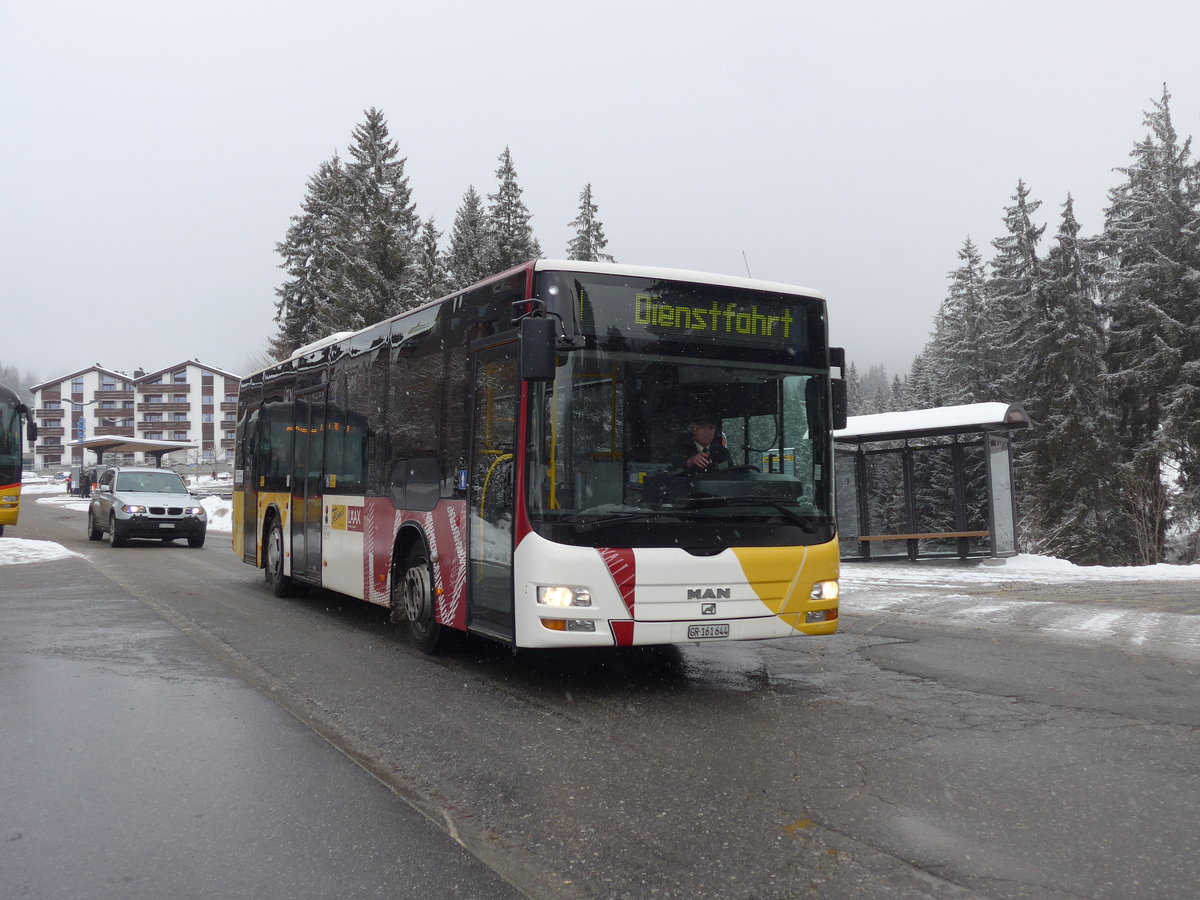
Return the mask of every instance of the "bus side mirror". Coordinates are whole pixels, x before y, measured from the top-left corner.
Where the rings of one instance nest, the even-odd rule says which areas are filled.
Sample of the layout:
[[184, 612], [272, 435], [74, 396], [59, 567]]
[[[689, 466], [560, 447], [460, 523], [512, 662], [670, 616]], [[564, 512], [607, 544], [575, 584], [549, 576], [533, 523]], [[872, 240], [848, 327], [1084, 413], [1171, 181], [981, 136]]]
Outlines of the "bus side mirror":
[[831, 379], [832, 399], [832, 429], [837, 430], [847, 428], [848, 408], [848, 395], [847, 384], [844, 379]]
[[27, 423], [27, 440], [31, 443], [36, 443], [37, 440], [38, 430], [36, 422], [31, 419]]
[[829, 347], [829, 362], [830, 368], [839, 368], [841, 377], [844, 378], [846, 365], [845, 353], [845, 349], [840, 347]]
[[520, 342], [520, 377], [526, 381], [550, 381], [554, 380], [557, 337], [557, 323], [555, 319], [547, 317], [525, 317], [520, 320], [519, 338]]

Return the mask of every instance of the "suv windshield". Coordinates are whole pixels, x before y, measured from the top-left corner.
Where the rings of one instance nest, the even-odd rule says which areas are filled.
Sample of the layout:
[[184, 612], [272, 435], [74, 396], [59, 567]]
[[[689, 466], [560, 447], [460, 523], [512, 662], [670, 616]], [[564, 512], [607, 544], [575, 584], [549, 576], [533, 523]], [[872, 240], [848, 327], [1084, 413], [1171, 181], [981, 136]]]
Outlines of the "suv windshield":
[[159, 472], [122, 472], [117, 475], [116, 482], [114, 486], [114, 491], [157, 493], [184, 494], [188, 493], [186, 486], [178, 474], [168, 471]]

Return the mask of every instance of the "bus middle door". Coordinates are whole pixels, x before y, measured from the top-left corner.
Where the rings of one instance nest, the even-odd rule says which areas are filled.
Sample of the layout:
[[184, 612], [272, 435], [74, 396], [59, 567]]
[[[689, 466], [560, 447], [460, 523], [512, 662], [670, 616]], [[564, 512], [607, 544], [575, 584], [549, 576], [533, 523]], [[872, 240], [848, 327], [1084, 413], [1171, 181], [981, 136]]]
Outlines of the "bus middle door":
[[322, 386], [297, 396], [294, 408], [294, 426], [295, 446], [292, 485], [292, 518], [291, 522], [292, 574], [312, 583], [320, 583], [322, 559], [322, 516], [326, 388]]
[[474, 355], [470, 400], [471, 421], [468, 506], [468, 592], [468, 627], [502, 639], [513, 639], [515, 632], [513, 601], [513, 533], [515, 502], [514, 490], [517, 407], [517, 342], [512, 342], [482, 350]]

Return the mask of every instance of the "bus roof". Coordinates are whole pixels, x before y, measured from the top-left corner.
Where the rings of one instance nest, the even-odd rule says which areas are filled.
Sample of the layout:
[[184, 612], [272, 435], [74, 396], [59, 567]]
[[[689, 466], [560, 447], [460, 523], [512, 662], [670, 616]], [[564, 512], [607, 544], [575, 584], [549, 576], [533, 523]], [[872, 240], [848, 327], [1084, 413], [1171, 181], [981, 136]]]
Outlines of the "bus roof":
[[[579, 272], [687, 282], [700, 282], [723, 286], [797, 295], [820, 300], [826, 299], [821, 292], [795, 285], [693, 270], [599, 262], [555, 259], [535, 259], [488, 276], [477, 284], [484, 284], [510, 276], [532, 265], [534, 271]], [[285, 359], [275, 361], [253, 372], [243, 376], [243, 380], [275, 368], [280, 365], [379, 325], [373, 322], [357, 332], [338, 332], [316, 340], [296, 349]], [[477, 285], [470, 285], [414, 308], [394, 315], [382, 321], [390, 321], [440, 303]]]
[[826, 299], [822, 293], [808, 288], [788, 284], [700, 271], [669, 268], [571, 260], [537, 259], [534, 265], [536, 271], [571, 271], [690, 282], [704, 282], [723, 286], [801, 295], [818, 299]]

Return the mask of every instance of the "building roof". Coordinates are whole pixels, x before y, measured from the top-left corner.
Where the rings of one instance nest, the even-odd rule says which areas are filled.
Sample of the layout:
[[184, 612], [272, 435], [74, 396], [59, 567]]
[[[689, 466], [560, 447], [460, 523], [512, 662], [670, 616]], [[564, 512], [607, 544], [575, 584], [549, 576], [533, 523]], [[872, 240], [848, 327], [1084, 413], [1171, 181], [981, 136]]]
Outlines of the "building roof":
[[97, 363], [97, 364], [34, 385], [29, 388], [31, 392], [40, 390], [49, 386], [56, 385], [93, 371], [113, 376], [125, 381], [134, 381], [133, 377], [125, 373], [104, 367]]
[[159, 376], [173, 372], [184, 366], [193, 366], [240, 382], [241, 376], [207, 364], [202, 363], [194, 359], [188, 359], [151, 372], [147, 372], [131, 380], [137, 383], [142, 383]]
[[1021, 405], [993, 402], [850, 417], [845, 428], [834, 432], [834, 441], [842, 443], [859, 443], [920, 437], [1021, 429], [1030, 427], [1031, 421]]
[[29, 388], [31, 392], [40, 390], [49, 386], [55, 386], [92, 371], [103, 373], [135, 385], [146, 382], [155, 377], [172, 372], [184, 366], [193, 366], [235, 381], [240, 381], [242, 376], [198, 361], [194, 359], [188, 359], [152, 372], [133, 375], [101, 366], [99, 363], [77, 371], [36, 384]]

